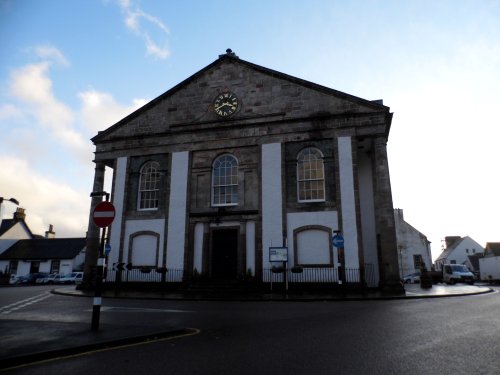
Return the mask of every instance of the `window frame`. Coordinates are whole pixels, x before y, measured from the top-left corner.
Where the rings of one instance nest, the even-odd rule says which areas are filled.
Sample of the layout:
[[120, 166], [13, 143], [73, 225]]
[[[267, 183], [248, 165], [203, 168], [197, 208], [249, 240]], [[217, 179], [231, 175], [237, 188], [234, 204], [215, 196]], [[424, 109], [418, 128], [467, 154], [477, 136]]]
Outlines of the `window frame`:
[[[297, 203], [303, 203], [326, 202], [326, 196], [324, 159], [324, 155], [321, 150], [316, 147], [306, 147], [299, 151], [297, 155], [296, 170], [297, 196]], [[311, 155], [311, 150], [312, 151], [319, 156], [315, 161], [321, 161], [321, 178], [306, 178], [305, 176], [307, 172], [311, 173], [312, 169], [303, 172], [304, 177], [301, 179], [301, 165], [305, 165], [303, 159], [307, 151]], [[321, 183], [321, 190], [317, 189], [313, 190], [317, 192], [322, 191], [322, 198], [301, 199], [301, 183], [303, 182], [307, 183], [308, 182], [316, 181]], [[317, 167], [315, 170], [316, 171], [320, 170]], [[313, 191], [311, 188], [310, 191]]]
[[[226, 153], [216, 157], [212, 164], [211, 189], [211, 203], [212, 207], [220, 207], [237, 206], [239, 199], [239, 193], [238, 189], [239, 185], [239, 160], [232, 154]], [[225, 171], [230, 170], [229, 174], [220, 175], [216, 176], [216, 169], [221, 167], [216, 165], [217, 163], [221, 163], [224, 158], [231, 158], [235, 165], [231, 165], [230, 168], [224, 167]], [[216, 195], [216, 188], [222, 189], [226, 188], [230, 188], [231, 192], [229, 194], [218, 192]], [[222, 197], [231, 197], [231, 202], [220, 203]], [[216, 186], [216, 177], [224, 179], [223, 183], [218, 183]], [[233, 196], [235, 196], [235, 201], [233, 201]], [[228, 176], [230, 181], [227, 183]], [[215, 200], [217, 196], [219, 199]], [[234, 184], [234, 178], [236, 181]]]
[[[160, 164], [156, 161], [148, 161], [140, 168], [138, 185], [137, 206], [137, 211], [157, 211], [159, 208], [160, 176], [159, 167], [160, 169]], [[153, 181], [146, 181], [145, 184], [147, 183], [154, 184], [153, 187], [145, 188], [142, 187], [143, 183], [143, 178], [148, 175], [152, 175], [156, 173], [156, 179]], [[142, 203], [147, 201], [157, 203], [152, 207], [142, 207]], [[153, 195], [153, 196], [143, 200], [143, 193], [149, 193]], [[154, 170], [145, 171], [145, 169], [154, 169]]]
[[423, 258], [424, 257], [420, 254], [413, 254], [414, 269], [419, 269], [425, 264]]

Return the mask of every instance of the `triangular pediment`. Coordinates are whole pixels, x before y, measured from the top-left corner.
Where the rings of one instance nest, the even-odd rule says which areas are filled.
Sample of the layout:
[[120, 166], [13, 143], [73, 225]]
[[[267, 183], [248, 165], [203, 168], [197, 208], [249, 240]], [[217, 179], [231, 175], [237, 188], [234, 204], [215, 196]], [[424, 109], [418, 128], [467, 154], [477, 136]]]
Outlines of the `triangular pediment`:
[[[220, 56], [217, 60], [104, 131], [101, 132], [91, 140], [96, 144], [110, 140], [167, 133], [185, 127], [222, 122], [264, 122], [278, 118], [283, 121], [293, 121], [297, 119], [345, 115], [357, 115], [373, 113], [389, 113], [389, 108], [376, 101], [371, 101], [360, 98], [239, 59], [232, 52]], [[215, 99], [223, 93], [232, 93], [237, 99], [237, 105], [232, 108], [235, 112], [223, 117], [216, 113]]]

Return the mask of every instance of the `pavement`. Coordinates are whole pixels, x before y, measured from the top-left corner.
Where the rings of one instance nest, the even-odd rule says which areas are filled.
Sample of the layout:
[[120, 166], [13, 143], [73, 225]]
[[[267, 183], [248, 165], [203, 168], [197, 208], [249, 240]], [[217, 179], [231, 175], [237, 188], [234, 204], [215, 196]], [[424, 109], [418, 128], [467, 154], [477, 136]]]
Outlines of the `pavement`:
[[[115, 322], [101, 322], [97, 331], [91, 331], [88, 322], [8, 320], [0, 318], [0, 330], [2, 337], [2, 343], [0, 347], [0, 371], [50, 361], [57, 358], [81, 355], [89, 352], [102, 351], [122, 346], [127, 346], [154, 340], [167, 340], [172, 338], [197, 334], [197, 329], [178, 327], [169, 327], [140, 323], [127, 322], [126, 324]], [[353, 301], [434, 298], [456, 297], [488, 293], [496, 291], [485, 285], [434, 285], [428, 289], [424, 289], [418, 284], [405, 284], [405, 294], [394, 294], [382, 293], [378, 291], [335, 293], [325, 291], [313, 293], [301, 293], [281, 290], [243, 293], [199, 292], [118, 292], [108, 291], [103, 294], [103, 299], [110, 298], [149, 299], [163, 300], [252, 301], [286, 302], [329, 301], [334, 302]], [[72, 297], [92, 298], [93, 294], [65, 287], [52, 290], [52, 293]]]

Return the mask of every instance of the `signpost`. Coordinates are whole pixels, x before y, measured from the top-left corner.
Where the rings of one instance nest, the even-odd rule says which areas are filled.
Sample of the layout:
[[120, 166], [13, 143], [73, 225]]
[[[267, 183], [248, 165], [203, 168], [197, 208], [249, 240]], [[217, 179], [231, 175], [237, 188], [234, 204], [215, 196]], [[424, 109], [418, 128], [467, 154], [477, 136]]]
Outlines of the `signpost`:
[[344, 239], [342, 235], [341, 236], [340, 231], [335, 231], [335, 235], [332, 238], [332, 245], [338, 249], [338, 261], [339, 265], [338, 268], [339, 284], [342, 284], [345, 280], [345, 274], [344, 265], [345, 261], [344, 250]]
[[[284, 273], [283, 277], [285, 284], [285, 289], [287, 292], [288, 288], [287, 266], [288, 260], [288, 248], [286, 247], [269, 247], [269, 261], [272, 262], [282, 262], [283, 273]], [[271, 273], [271, 291], [272, 289], [273, 281], [273, 277]]]
[[95, 294], [93, 302], [93, 307], [91, 327], [91, 331], [97, 331], [99, 327], [100, 313], [100, 309], [102, 302], [102, 296], [105, 262], [105, 256], [107, 256], [111, 250], [111, 246], [109, 244], [105, 244], [106, 228], [113, 222], [116, 211], [112, 203], [109, 202], [109, 194], [103, 191], [101, 192], [94, 192], [89, 195], [92, 197], [100, 197], [105, 196], [106, 200], [97, 204], [93, 211], [92, 217], [95, 225], [102, 229], [101, 241], [99, 251], [99, 256], [97, 264], [97, 275], [95, 289]]

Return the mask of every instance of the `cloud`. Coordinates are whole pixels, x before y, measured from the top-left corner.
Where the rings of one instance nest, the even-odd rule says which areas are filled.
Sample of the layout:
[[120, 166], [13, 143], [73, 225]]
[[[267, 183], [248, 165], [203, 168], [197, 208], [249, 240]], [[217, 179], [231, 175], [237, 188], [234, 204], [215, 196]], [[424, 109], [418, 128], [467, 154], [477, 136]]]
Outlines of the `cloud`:
[[12, 96], [21, 102], [24, 107], [26, 112], [33, 116], [38, 124], [50, 132], [50, 135], [55, 138], [66, 147], [82, 157], [88, 157], [90, 144], [83, 136], [74, 129], [75, 116], [72, 110], [63, 103], [55, 98], [52, 89], [52, 81], [49, 76], [50, 63], [45, 61], [40, 63], [30, 64], [14, 70], [11, 75], [9, 90]]
[[21, 120], [24, 116], [21, 109], [11, 104], [4, 104], [0, 106], [0, 121], [7, 120]]
[[160, 46], [160, 44], [154, 40], [152, 35], [156, 35], [156, 39], [163, 39], [166, 45], [166, 38], [170, 33], [168, 27], [158, 18], [145, 12], [138, 7], [134, 7], [131, 0], [119, 0], [118, 4], [124, 15], [124, 22], [127, 28], [137, 35], [142, 38], [146, 46], [147, 54], [164, 60], [170, 56], [170, 50], [165, 46]]
[[[46, 176], [31, 168], [27, 161], [11, 156], [0, 155], [0, 165], [2, 165], [2, 174], [7, 177], [2, 179], [2, 194], [9, 197], [13, 197], [19, 200], [20, 206], [26, 208], [26, 221], [34, 234], [43, 234], [48, 229], [49, 224], [53, 224], [58, 237], [84, 237], [87, 229], [90, 203], [87, 192], [78, 191], [65, 182], [54, 178], [54, 176]], [[15, 207], [4, 205], [4, 217], [10, 217]], [[89, 182], [91, 177], [89, 172]]]
[[94, 136], [98, 131], [103, 130], [114, 124], [129, 114], [147, 103], [147, 99], [134, 99], [132, 105], [128, 106], [124, 106], [116, 102], [116, 101], [111, 94], [97, 91], [92, 89], [78, 94], [82, 104], [81, 114], [83, 123], [86, 129], [90, 131]]
[[34, 53], [41, 59], [54, 62], [62, 66], [68, 67], [70, 64], [69, 62], [60, 50], [53, 46], [49, 45], [45, 45], [41, 46], [34, 47]]

